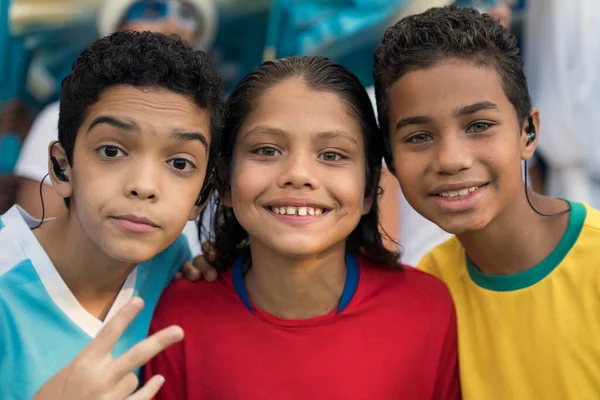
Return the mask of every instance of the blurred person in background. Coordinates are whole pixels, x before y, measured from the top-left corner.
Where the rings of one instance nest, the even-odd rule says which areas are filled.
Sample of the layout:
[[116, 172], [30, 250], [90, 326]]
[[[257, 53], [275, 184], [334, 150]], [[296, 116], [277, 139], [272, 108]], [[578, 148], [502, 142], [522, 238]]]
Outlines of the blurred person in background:
[[597, 110], [600, 99], [600, 6], [597, 2], [585, 0], [562, 1], [556, 0], [527, 0], [524, 38], [525, 70], [533, 103], [539, 108], [544, 121], [543, 128], [544, 134], [538, 144], [547, 165], [546, 192], [549, 196], [567, 198], [588, 204], [596, 208], [600, 207], [600, 114]]
[[[118, 30], [152, 31], [177, 35], [200, 50], [208, 50], [214, 42], [217, 26], [217, 11], [213, 0], [107, 0], [102, 3], [97, 16], [97, 28], [100, 36], [106, 36]], [[18, 177], [18, 188], [15, 202], [35, 218], [50, 218], [62, 215], [67, 211], [62, 198], [56, 194], [49, 179], [40, 184], [48, 171], [47, 158], [48, 146], [50, 142], [57, 139], [58, 131], [59, 101], [50, 104], [38, 115], [25, 139], [13, 173]], [[201, 252], [197, 225], [189, 221], [184, 230], [194, 257]], [[41, 198], [43, 194], [43, 205]]]

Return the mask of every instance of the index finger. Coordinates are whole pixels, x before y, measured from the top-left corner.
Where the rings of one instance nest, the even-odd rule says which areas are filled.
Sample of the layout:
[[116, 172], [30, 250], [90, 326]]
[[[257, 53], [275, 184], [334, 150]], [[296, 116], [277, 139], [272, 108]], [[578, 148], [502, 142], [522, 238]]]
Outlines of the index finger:
[[167, 327], [138, 343], [115, 360], [114, 369], [119, 374], [124, 374], [142, 366], [155, 356], [166, 348], [182, 340], [185, 335], [181, 327], [175, 325]]
[[138, 297], [134, 297], [126, 303], [101, 329], [97, 335], [92, 341], [89, 346], [91, 351], [96, 351], [105, 353], [109, 353], [112, 349], [131, 322], [144, 307], [144, 303], [142, 299]]

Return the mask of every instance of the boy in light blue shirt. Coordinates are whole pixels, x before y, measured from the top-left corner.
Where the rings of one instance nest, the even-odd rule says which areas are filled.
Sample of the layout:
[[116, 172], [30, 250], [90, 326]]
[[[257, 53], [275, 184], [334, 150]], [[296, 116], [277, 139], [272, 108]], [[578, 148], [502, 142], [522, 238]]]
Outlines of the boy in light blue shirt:
[[[40, 223], [15, 206], [0, 218], [0, 399], [30, 399], [47, 380], [61, 371], [49, 384], [59, 389], [56, 393], [46, 390], [43, 398], [53, 398], [75, 384], [95, 395], [124, 398], [136, 388], [137, 381], [130, 372], [153, 353], [182, 338], [181, 330], [170, 331], [157, 338], [145, 340], [151, 316], [160, 293], [190, 255], [185, 239], [180, 234], [186, 222], [195, 219], [210, 193], [210, 163], [216, 143], [222, 112], [220, 78], [206, 54], [194, 51], [176, 39], [153, 33], [119, 32], [96, 42], [81, 54], [62, 86], [59, 123], [59, 141], [49, 145], [49, 174], [56, 192], [66, 200], [68, 215]], [[124, 327], [122, 313], [139, 312], [142, 303], [131, 300], [140, 296], [146, 305], [111, 348], [115, 363], [96, 362], [87, 348], [100, 349], [115, 332]], [[88, 367], [95, 367], [95, 380], [69, 379], [69, 368], [78, 375]]]

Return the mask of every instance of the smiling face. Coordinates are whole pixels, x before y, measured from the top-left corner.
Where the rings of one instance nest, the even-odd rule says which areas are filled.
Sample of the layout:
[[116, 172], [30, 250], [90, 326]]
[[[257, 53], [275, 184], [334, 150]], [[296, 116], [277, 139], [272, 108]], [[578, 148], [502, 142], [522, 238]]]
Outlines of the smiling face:
[[360, 125], [337, 95], [329, 92], [311, 90], [301, 79], [295, 78], [277, 84], [261, 95], [237, 134], [232, 162], [231, 179], [231, 191], [225, 199], [226, 204], [232, 206], [237, 220], [248, 233], [252, 248], [263, 246], [283, 255], [302, 258], [318, 255], [335, 248], [344, 250], [346, 237], [354, 230], [360, 219], [370, 209], [370, 202], [364, 199], [365, 179], [365, 150]]
[[86, 235], [109, 256], [116, 260], [135, 263], [148, 260], [171, 244], [180, 234], [187, 220], [195, 217], [197, 211], [194, 206], [205, 177], [210, 137], [210, 123], [208, 113], [197, 107], [193, 101], [185, 96], [165, 90], [118, 85], [106, 89], [95, 104], [88, 109], [76, 136], [72, 167], [68, 166], [59, 146], [54, 152], [69, 178], [68, 182], [53, 181], [56, 189], [62, 196], [71, 198], [70, 212], [71, 218], [77, 218]]
[[397, 178], [408, 201], [415, 210], [448, 232], [456, 234], [484, 228], [522, 195], [521, 160], [531, 157], [536, 144], [526, 145], [527, 136], [521, 131], [514, 107], [508, 99], [500, 83], [499, 76], [494, 68], [478, 66], [462, 60], [447, 60], [435, 66], [407, 73], [392, 85], [389, 96], [389, 121], [392, 149]]

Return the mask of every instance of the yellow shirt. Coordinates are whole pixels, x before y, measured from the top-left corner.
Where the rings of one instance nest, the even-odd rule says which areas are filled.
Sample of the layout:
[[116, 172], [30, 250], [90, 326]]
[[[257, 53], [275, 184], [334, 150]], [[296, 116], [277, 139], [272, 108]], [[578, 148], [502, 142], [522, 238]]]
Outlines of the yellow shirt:
[[460, 242], [454, 237], [431, 251], [419, 262], [419, 268], [441, 279], [448, 285], [457, 309], [460, 372], [464, 399], [471, 400], [575, 400], [600, 399], [600, 212], [579, 203], [571, 203], [572, 210], [567, 230], [554, 251], [542, 262], [529, 270], [508, 276], [486, 275], [470, 263]]

